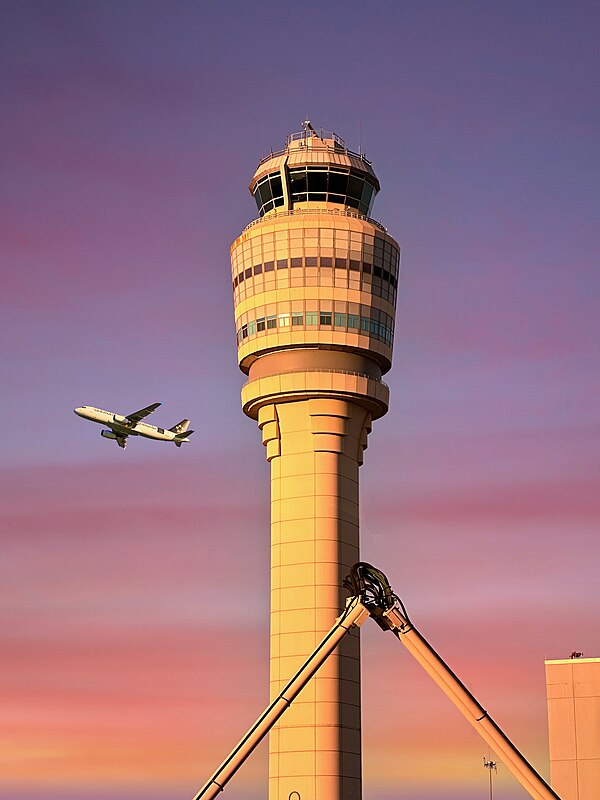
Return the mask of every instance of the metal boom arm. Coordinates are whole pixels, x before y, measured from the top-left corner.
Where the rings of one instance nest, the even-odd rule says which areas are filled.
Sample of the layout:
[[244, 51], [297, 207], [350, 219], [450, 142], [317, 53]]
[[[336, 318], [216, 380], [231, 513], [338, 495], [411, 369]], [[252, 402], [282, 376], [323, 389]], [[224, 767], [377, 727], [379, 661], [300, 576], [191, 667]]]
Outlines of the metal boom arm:
[[412, 624], [401, 601], [392, 590], [384, 574], [369, 564], [360, 562], [355, 564], [344, 584], [353, 595], [347, 601], [345, 610], [321, 642], [275, 699], [256, 721], [201, 790], [194, 796], [193, 800], [214, 800], [245, 761], [287, 709], [295, 698], [352, 628], [361, 626], [370, 615], [383, 630], [391, 630], [491, 748], [500, 756], [508, 769], [534, 800], [561, 800], [558, 796], [529, 763], [441, 658]]
[[402, 603], [392, 590], [384, 574], [367, 563], [357, 563], [353, 568], [345, 584], [353, 593], [361, 597], [362, 601], [380, 627], [385, 630], [391, 630], [490, 747], [503, 759], [503, 763], [534, 800], [560, 800], [560, 798], [530, 764], [478, 702], [454, 673], [412, 624]]
[[348, 599], [344, 613], [338, 618], [332, 628], [276, 698], [256, 721], [201, 790], [194, 796], [193, 800], [213, 800], [221, 791], [290, 705], [295, 698], [352, 628], [362, 625], [369, 616], [369, 612], [357, 596]]

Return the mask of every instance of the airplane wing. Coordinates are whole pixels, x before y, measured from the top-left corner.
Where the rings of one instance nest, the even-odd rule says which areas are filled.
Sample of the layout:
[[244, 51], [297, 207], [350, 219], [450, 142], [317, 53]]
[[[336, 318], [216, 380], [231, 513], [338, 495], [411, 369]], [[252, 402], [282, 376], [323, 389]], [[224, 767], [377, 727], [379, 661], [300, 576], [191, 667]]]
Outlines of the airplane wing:
[[135, 425], [147, 416], [154, 412], [162, 403], [154, 403], [154, 404], [126, 416], [126, 418], [131, 424]]

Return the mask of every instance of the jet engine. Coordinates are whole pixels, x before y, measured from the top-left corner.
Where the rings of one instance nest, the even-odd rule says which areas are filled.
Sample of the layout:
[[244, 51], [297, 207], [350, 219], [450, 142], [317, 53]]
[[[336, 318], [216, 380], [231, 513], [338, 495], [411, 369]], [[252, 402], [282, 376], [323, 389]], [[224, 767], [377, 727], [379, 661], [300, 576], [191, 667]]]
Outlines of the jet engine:
[[117, 437], [115, 433], [111, 431], [106, 430], [102, 430], [101, 432], [101, 436], [105, 438], [112, 439], [116, 439]]
[[113, 414], [113, 421], [120, 424], [126, 424], [129, 422], [128, 421], [127, 417], [120, 415], [115, 414], [114, 416]]

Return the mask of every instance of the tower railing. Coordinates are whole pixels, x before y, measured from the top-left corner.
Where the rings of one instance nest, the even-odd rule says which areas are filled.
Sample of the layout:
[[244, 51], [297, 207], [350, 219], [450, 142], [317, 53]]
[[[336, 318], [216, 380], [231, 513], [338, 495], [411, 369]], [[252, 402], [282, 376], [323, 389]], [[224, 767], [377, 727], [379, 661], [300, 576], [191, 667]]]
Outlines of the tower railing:
[[289, 152], [289, 145], [293, 142], [298, 141], [302, 142], [312, 138], [317, 138], [324, 142], [329, 141], [333, 141], [333, 148], [337, 153], [342, 152], [347, 155], [355, 157], [359, 159], [371, 167], [371, 161], [367, 159], [363, 152], [357, 152], [349, 149], [343, 139], [333, 132], [321, 130], [317, 131], [304, 130], [299, 132], [290, 134], [286, 140], [286, 147], [278, 150], [272, 150], [260, 159], [259, 166], [268, 161], [274, 158], [284, 155]]
[[289, 134], [286, 140], [286, 146], [293, 141], [304, 140], [316, 137], [322, 140], [326, 139], [333, 140], [335, 144], [347, 151], [347, 147], [345, 141], [333, 131], [326, 131], [322, 129], [316, 130], [311, 127], [309, 128], [305, 127], [302, 131]]
[[387, 228], [377, 221], [359, 212], [344, 210], [320, 208], [307, 208], [305, 209], [292, 209], [280, 211], [273, 211], [262, 217], [260, 217], [252, 221], [243, 229], [242, 234], [254, 226], [274, 218], [305, 214], [343, 216], [349, 217], [366, 221], [372, 224], [385, 233], [388, 232]]

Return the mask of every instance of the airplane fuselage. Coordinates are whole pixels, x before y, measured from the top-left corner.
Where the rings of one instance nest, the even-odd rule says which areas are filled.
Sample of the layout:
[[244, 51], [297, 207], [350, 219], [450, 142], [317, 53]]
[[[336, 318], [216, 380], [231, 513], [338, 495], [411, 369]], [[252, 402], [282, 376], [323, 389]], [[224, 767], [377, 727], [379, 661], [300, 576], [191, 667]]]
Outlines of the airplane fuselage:
[[[141, 436], [146, 438], [169, 442], [189, 442], [189, 439], [178, 436], [176, 432], [143, 422], [130, 423], [125, 416], [90, 406], [84, 406], [74, 409], [75, 414], [83, 418], [104, 425], [114, 433], [115, 437], [110, 436], [109, 438], [135, 436]], [[108, 432], [102, 431], [103, 435]]]

